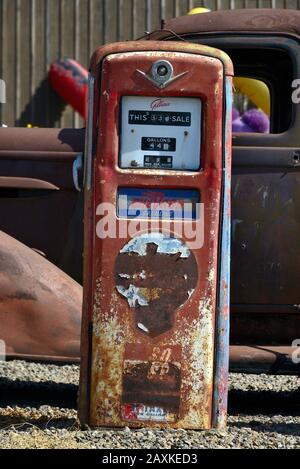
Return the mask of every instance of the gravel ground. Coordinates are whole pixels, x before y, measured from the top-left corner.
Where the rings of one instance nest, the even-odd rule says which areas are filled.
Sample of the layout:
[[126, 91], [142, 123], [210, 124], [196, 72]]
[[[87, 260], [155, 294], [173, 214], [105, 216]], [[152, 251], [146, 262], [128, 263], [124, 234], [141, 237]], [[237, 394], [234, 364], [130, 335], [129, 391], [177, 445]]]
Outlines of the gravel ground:
[[0, 363], [0, 448], [70, 448], [125, 449], [129, 448], [160, 449], [233, 448], [300, 448], [300, 378], [291, 376], [244, 375], [238, 374], [230, 375], [229, 418], [227, 432], [215, 432], [138, 430], [132, 431], [127, 428], [120, 430], [81, 431], [76, 414], [76, 399], [79, 371], [78, 366], [59, 366], [27, 363], [19, 361]]

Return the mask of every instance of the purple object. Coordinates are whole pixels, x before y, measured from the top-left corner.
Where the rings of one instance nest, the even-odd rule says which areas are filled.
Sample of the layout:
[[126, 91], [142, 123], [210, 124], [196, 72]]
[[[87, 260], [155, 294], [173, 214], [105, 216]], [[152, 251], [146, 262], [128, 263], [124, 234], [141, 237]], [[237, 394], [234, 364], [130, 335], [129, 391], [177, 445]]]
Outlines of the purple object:
[[233, 106], [232, 113], [232, 121], [235, 121], [240, 115], [239, 111], [235, 108]]
[[244, 123], [241, 117], [239, 117], [233, 121], [233, 123], [232, 128], [233, 132], [239, 132], [237, 133], [244, 132], [253, 132], [252, 128], [248, 126], [248, 125]]
[[244, 115], [233, 120], [233, 132], [244, 132], [265, 133], [269, 133], [270, 129], [270, 122], [268, 117], [262, 110], [258, 109], [251, 109], [242, 114]]
[[257, 109], [252, 109], [248, 111], [243, 114], [242, 118], [243, 122], [253, 129], [254, 132], [261, 133], [268, 133], [270, 129], [270, 124], [268, 116], [261, 110]]

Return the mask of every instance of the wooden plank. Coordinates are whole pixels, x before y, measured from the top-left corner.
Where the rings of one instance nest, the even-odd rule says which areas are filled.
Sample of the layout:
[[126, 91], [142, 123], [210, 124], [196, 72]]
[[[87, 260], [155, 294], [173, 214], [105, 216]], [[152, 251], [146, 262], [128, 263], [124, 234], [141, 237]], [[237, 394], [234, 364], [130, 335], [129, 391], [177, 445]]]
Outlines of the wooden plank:
[[46, 127], [48, 124], [48, 116], [46, 110], [47, 106], [46, 106], [48, 95], [47, 68], [45, 23], [46, 17], [46, 0], [31, 0], [31, 36], [30, 40], [31, 46], [32, 65], [31, 76], [31, 105], [30, 109], [31, 115], [31, 124]]
[[16, 16], [16, 64], [17, 74], [16, 78], [17, 82], [16, 109], [16, 113], [17, 125], [25, 126], [31, 122], [31, 89], [32, 67], [33, 69], [31, 50], [31, 0], [17, 0], [16, 9], [17, 7]]
[[90, 25], [90, 34], [89, 32], [90, 37], [89, 41], [90, 47], [90, 53], [94, 52], [98, 47], [104, 44], [104, 5], [103, 0], [90, 0], [90, 15], [89, 13], [90, 19], [89, 21]]
[[285, 8], [288, 9], [297, 9], [297, 0], [286, 0], [286, 3]]
[[[75, 13], [76, 3], [72, 0], [61, 0], [61, 4], [60, 37], [61, 42], [60, 47], [60, 53], [61, 57], [75, 58]], [[75, 115], [71, 107], [67, 106], [63, 112], [61, 121], [61, 125], [64, 127], [71, 128], [75, 126]]]
[[163, 16], [165, 20], [167, 20], [174, 17], [175, 15], [175, 4], [174, 0], [164, 0], [164, 11]]
[[2, 0], [2, 29], [3, 39], [1, 43], [2, 53], [2, 77], [6, 83], [6, 104], [2, 106], [2, 122], [9, 126], [14, 126], [16, 122], [16, 111], [17, 107], [16, 102], [16, 91], [17, 87], [16, 74], [16, 0]]
[[202, 4], [197, 4], [199, 3], [195, 2], [195, 7], [200, 6], [202, 6], [212, 11], [214, 11], [216, 8], [216, 1], [214, 0], [206, 0], [203, 2], [200, 3]]
[[104, 8], [104, 41], [105, 43], [109, 43], [116, 42], [118, 34], [117, 31], [117, 0], [103, 0]]
[[285, 8], [285, 0], [275, 0], [275, 4], [276, 6], [274, 7], [279, 8]]
[[151, 31], [160, 27], [161, 17], [161, 13], [160, 0], [152, 0], [151, 3]]
[[[4, 44], [3, 29], [3, 3], [4, 2], [0, 1], [0, 80], [4, 80], [3, 75], [3, 48]], [[0, 102], [0, 127], [3, 123], [4, 111], [4, 106], [5, 104]], [[1, 90], [0, 92], [0, 97], [1, 95]]]
[[235, 7], [236, 9], [240, 9], [244, 8], [245, 2], [245, 0], [235, 0]]
[[202, 2], [201, 1], [201, 5], [196, 5], [195, 1], [193, 2], [189, 2], [189, 0], [179, 1], [181, 0], [175, 0], [174, 3], [174, 13], [173, 15], [174, 17], [186, 15], [193, 7], [198, 6], [202, 6]]
[[[48, 70], [53, 61], [61, 58], [61, 0], [46, 0], [46, 5], [45, 32], [46, 36], [45, 40], [46, 42], [45, 46], [46, 54], [46, 65]], [[47, 114], [47, 125], [50, 127], [61, 127], [62, 123], [61, 118], [65, 105], [57, 95], [51, 88], [48, 81], [46, 85], [47, 89], [47, 99], [45, 103], [45, 111]]]
[[258, 4], [257, 0], [246, 0], [245, 5], [246, 8], [257, 8]]
[[118, 12], [117, 16], [118, 28], [117, 36], [119, 41], [131, 40], [133, 37], [133, 22], [132, 7], [131, 9], [132, 4], [131, 0], [118, 0]]
[[146, 30], [147, 30], [146, 19], [146, 13], [147, 11], [146, 4], [145, 0], [133, 0], [132, 6], [133, 10], [133, 39], [136, 39], [144, 35]]
[[[75, 52], [75, 58], [80, 64], [86, 68], [88, 68], [89, 64], [88, 43], [88, 0], [75, 0], [75, 28], [74, 32]], [[75, 120], [74, 124], [76, 128], [84, 127], [84, 119], [77, 113], [75, 113]]]
[[217, 0], [217, 5], [219, 10], [223, 10], [230, 9], [230, 1], [232, 0]]
[[88, 48], [88, 26], [89, 28], [88, 19], [88, 8], [89, 0], [76, 0], [75, 19], [75, 59], [82, 65], [87, 68], [89, 64], [89, 60], [90, 56]]
[[151, 32], [153, 28], [152, 27], [152, 3], [154, 3], [150, 0], [146, 0], [146, 6], [145, 4], [146, 12], [146, 28], [147, 32]]

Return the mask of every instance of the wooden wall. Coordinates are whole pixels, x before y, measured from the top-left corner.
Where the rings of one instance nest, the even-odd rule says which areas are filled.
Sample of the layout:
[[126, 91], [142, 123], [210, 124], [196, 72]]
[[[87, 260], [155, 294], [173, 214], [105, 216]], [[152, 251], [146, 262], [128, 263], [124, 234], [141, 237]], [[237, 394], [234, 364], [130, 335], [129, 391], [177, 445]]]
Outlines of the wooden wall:
[[49, 87], [47, 80], [47, 71], [51, 62], [58, 58], [65, 57], [76, 58], [83, 66], [88, 67], [90, 55], [97, 46], [105, 43], [139, 37], [147, 30], [151, 30], [160, 24], [160, 20], [186, 14], [192, 7], [205, 6], [211, 9], [248, 8], [263, 8], [270, 7], [300, 9], [300, 0], [208, 0], [204, 1], [190, 0], [0, 0], [0, 78], [5, 79], [7, 91], [7, 104], [0, 104], [0, 121], [10, 126], [23, 126], [29, 123], [45, 127], [61, 126], [72, 127], [82, 126], [82, 120], [68, 106], [64, 106]]

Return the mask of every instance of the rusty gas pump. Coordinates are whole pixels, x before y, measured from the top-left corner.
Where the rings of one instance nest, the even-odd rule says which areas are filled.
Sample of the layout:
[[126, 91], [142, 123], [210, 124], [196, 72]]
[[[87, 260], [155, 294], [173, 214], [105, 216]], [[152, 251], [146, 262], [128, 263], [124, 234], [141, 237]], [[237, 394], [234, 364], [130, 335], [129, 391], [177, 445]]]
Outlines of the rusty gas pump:
[[86, 139], [85, 207], [85, 268], [80, 397], [80, 418], [82, 423], [92, 426], [135, 427], [150, 426], [203, 429], [224, 427], [226, 420], [228, 363], [229, 308], [231, 125], [232, 64], [227, 55], [213, 48], [185, 43], [144, 41], [109, 45], [99, 49], [92, 58], [90, 79], [89, 110]]

